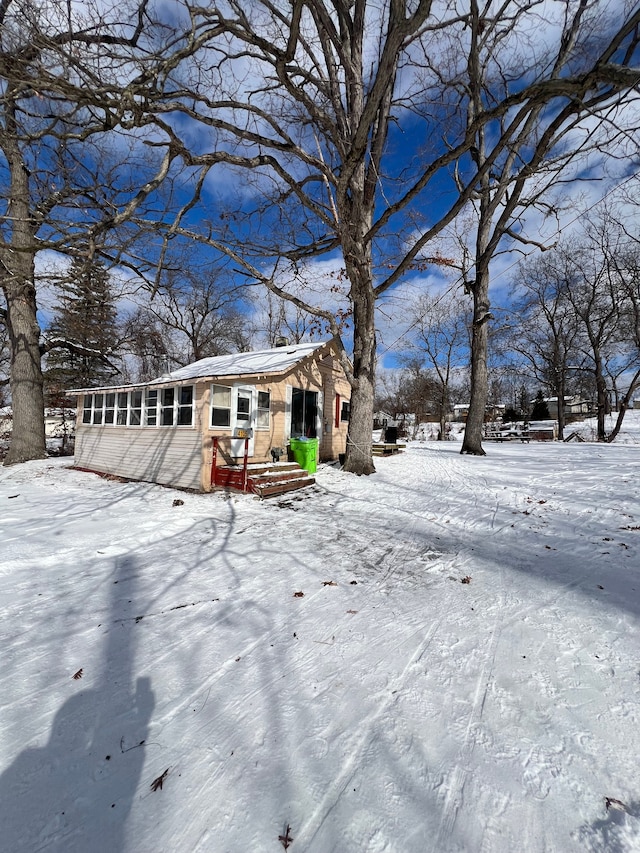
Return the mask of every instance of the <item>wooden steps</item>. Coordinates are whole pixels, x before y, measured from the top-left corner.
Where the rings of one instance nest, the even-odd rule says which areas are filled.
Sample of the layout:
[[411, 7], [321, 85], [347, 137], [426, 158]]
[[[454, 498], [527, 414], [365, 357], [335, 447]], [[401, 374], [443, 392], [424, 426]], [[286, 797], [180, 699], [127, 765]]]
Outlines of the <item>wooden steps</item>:
[[276, 463], [255, 463], [247, 465], [246, 478], [246, 488], [242, 488], [244, 475], [242, 466], [221, 466], [216, 469], [216, 487], [228, 488], [240, 491], [252, 492], [261, 498], [280, 495], [290, 491], [296, 490], [315, 484], [315, 478], [311, 476], [295, 462], [280, 462]]
[[269, 482], [251, 483], [251, 490], [261, 498], [276, 496], [288, 492], [297, 490], [315, 484], [315, 478], [309, 475], [305, 476]]

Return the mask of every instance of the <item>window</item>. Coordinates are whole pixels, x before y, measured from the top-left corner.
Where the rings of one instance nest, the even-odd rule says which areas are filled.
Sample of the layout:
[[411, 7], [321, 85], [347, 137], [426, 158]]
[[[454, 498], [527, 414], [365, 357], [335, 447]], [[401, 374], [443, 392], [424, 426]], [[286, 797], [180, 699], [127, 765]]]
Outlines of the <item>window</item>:
[[343, 401], [342, 403], [340, 419], [342, 421], [349, 421], [350, 417], [350, 401]]
[[115, 417], [115, 401], [116, 397], [115, 393], [107, 393], [105, 396], [104, 423], [106, 424], [113, 425]]
[[127, 423], [128, 403], [128, 392], [121, 392], [117, 394], [117, 402], [116, 425], [126, 425]]
[[103, 423], [103, 414], [104, 394], [95, 394], [94, 397], [93, 424], [99, 425]]
[[157, 416], [158, 394], [158, 389], [147, 389], [145, 395], [145, 425], [150, 426], [157, 426], [158, 420]]
[[193, 426], [194, 392], [193, 385], [174, 388], [136, 390], [129, 392], [114, 392], [90, 394], [84, 395], [83, 402], [82, 423], [98, 425], [139, 426], [157, 427], [158, 425], [169, 426]]
[[174, 410], [175, 388], [164, 388], [161, 392], [161, 425], [166, 426], [173, 426], [174, 422]]
[[141, 426], [142, 404], [142, 398], [143, 394], [141, 390], [130, 392], [129, 424], [131, 426]]
[[231, 417], [231, 390], [228, 386], [212, 385], [212, 392], [211, 427], [230, 427]]
[[237, 402], [236, 417], [238, 422], [245, 421], [249, 421], [251, 416], [251, 392], [244, 389], [238, 389], [237, 396]]
[[180, 426], [191, 426], [193, 423], [193, 386], [183, 386], [178, 389], [178, 411], [177, 424]]
[[270, 424], [270, 392], [258, 391], [258, 401], [256, 426], [260, 429], [268, 429]]
[[93, 395], [91, 394], [85, 394], [83, 400], [83, 409], [82, 424], [90, 424], [92, 419]]

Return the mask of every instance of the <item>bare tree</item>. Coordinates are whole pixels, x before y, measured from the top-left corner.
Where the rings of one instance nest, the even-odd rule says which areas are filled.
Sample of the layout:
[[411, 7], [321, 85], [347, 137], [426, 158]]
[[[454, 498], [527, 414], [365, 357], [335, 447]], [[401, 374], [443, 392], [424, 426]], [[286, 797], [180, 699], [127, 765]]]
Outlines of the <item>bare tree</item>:
[[238, 285], [229, 281], [223, 270], [190, 268], [186, 267], [178, 271], [171, 269], [164, 271], [162, 283], [146, 306], [146, 310], [165, 332], [162, 337], [170, 343], [167, 348], [171, 361], [181, 366], [203, 358], [248, 349], [249, 343], [248, 319], [242, 310], [242, 298], [246, 299]]
[[565, 422], [564, 401], [571, 375], [570, 368], [575, 367], [578, 359], [579, 326], [575, 311], [566, 294], [565, 271], [556, 252], [550, 252], [539, 258], [532, 259], [520, 265], [517, 278], [518, 295], [515, 302], [509, 340], [510, 347], [521, 356], [528, 368], [529, 375], [550, 389], [558, 401], [558, 438], [563, 439]]
[[122, 337], [122, 347], [124, 363], [124, 375], [132, 382], [145, 382], [156, 378], [170, 369], [171, 353], [171, 342], [168, 338], [167, 329], [163, 327], [156, 317], [145, 308], [139, 308], [127, 317], [123, 322]]
[[456, 289], [450, 289], [437, 296], [422, 295], [418, 300], [414, 312], [414, 332], [411, 336], [414, 349], [421, 353], [425, 364], [435, 380], [435, 403], [440, 425], [439, 437], [442, 441], [446, 436], [446, 423], [451, 410], [451, 394], [452, 386], [460, 383], [461, 375], [467, 371], [469, 348], [469, 323], [467, 302]]
[[626, 413], [633, 399], [636, 390], [640, 385], [640, 244], [634, 240], [631, 244], [624, 239], [627, 235], [618, 233], [623, 238], [622, 245], [618, 242], [613, 251], [607, 245], [607, 251], [618, 278], [619, 283], [621, 336], [623, 349], [628, 357], [618, 366], [617, 375], [610, 378], [615, 392], [619, 378], [623, 376], [627, 390], [616, 400], [617, 415], [615, 425], [607, 437], [607, 441], [612, 442], [619, 434]]
[[64, 253], [90, 264], [96, 255], [106, 260], [121, 257], [129, 239], [122, 226], [168, 174], [170, 159], [165, 152], [145, 149], [130, 131], [140, 121], [139, 106], [131, 86], [143, 67], [157, 60], [156, 29], [146, 0], [127, 0], [109, 8], [99, 4], [74, 5], [58, 0], [36, 5], [28, 0], [6, 0], [0, 8], [0, 279], [11, 354], [10, 380], [14, 430], [5, 465], [45, 455], [40, 329], [37, 321], [36, 256], [45, 250]]
[[[232, 166], [253, 174], [257, 189], [249, 227], [245, 218], [228, 218], [216, 241], [207, 240], [234, 259], [254, 280], [263, 282], [272, 292], [325, 322], [333, 335], [340, 333], [342, 317], [326, 306], [326, 294], [312, 303], [301, 285], [300, 270], [316, 258], [341, 255], [337, 265], [345, 267], [354, 338], [353, 360], [342, 360], [352, 385], [351, 410], [345, 468], [358, 473], [372, 473], [371, 436], [376, 360], [375, 301], [391, 282], [376, 284], [374, 246], [383, 222], [378, 214], [383, 167], [398, 71], [413, 40], [421, 34], [431, 10], [430, 0], [413, 3], [395, 0], [387, 6], [375, 6], [362, 0], [312, 0], [281, 8], [267, 0], [249, 4], [231, 0], [202, 12], [214, 34], [198, 67], [199, 88], [179, 98], [174, 88], [163, 109], [172, 116], [179, 112], [212, 128], [215, 150], [201, 154], [194, 152], [187, 139], [180, 139], [176, 123], [157, 117], [175, 151], [179, 146], [187, 165], [203, 169], [196, 190], [201, 193], [206, 174], [216, 166]], [[400, 206], [408, 204], [421, 188], [415, 183], [400, 192]], [[440, 157], [440, 163], [453, 162], [463, 143]], [[172, 227], [172, 233], [183, 233], [182, 219]], [[283, 285], [283, 271], [294, 287]]]
[[7, 393], [9, 382], [9, 373], [10, 353], [8, 337], [5, 322], [5, 314], [4, 309], [0, 306], [0, 407], [6, 406]]
[[[639, 13], [637, 9], [621, 22], [608, 17], [600, 4], [566, 3], [558, 41], [539, 53], [525, 34], [537, 14], [534, 4], [503, 4], [499, 15], [491, 8], [470, 0], [466, 32], [448, 38], [450, 50], [457, 46], [463, 49], [467, 67], [450, 81], [467, 107], [466, 128], [474, 137], [469, 163], [461, 162], [456, 177], [461, 192], [469, 185], [468, 170], [475, 174], [473, 205], [477, 219], [468, 262], [463, 265], [464, 282], [473, 299], [471, 374], [471, 398], [462, 453], [483, 454], [481, 439], [487, 395], [488, 328], [491, 319], [489, 291], [491, 262], [498, 253], [511, 245], [536, 244], [523, 229], [523, 214], [535, 208], [554, 213], [549, 193], [578, 154], [593, 148], [604, 150], [626, 139], [631, 129], [621, 126], [616, 118], [619, 104], [638, 81], [638, 72], [627, 70], [637, 48]], [[514, 81], [522, 82], [522, 68], [527, 68], [525, 98], [515, 101]], [[594, 136], [578, 135], [580, 125], [586, 118], [596, 130]], [[495, 117], [496, 105], [513, 104], [512, 109]]]
[[257, 334], [265, 337], [269, 347], [275, 347], [279, 342], [286, 340], [295, 343], [301, 343], [317, 334], [322, 334], [323, 329], [318, 318], [299, 307], [267, 290], [266, 299], [261, 301], [257, 307], [258, 313], [254, 320], [254, 325]]
[[597, 416], [597, 437], [599, 441], [606, 441], [606, 416], [610, 411], [610, 397], [607, 385], [607, 363], [618, 358], [622, 333], [620, 310], [621, 306], [620, 281], [613, 258], [604, 251], [599, 235], [592, 234], [591, 244], [583, 245], [579, 248], [575, 245], [566, 245], [560, 253], [560, 261], [565, 271], [563, 288], [566, 299], [570, 302], [582, 333], [580, 350], [583, 358], [578, 366], [591, 372], [595, 381]]
[[[499, 11], [471, 0], [461, 8], [433, 9], [430, 0], [394, 0], [383, 6], [360, 0], [297, 0], [282, 8], [267, 0], [229, 0], [194, 11], [194, 17], [211, 31], [201, 37], [197, 65], [174, 66], [164, 102], [151, 107], [169, 145], [198, 176], [195, 194], [168, 234], [191, 234], [228, 254], [245, 274], [306, 312], [319, 316], [335, 335], [340, 326], [329, 281], [318, 299], [300, 283], [319, 259], [332, 259], [345, 270], [354, 344], [352, 363], [343, 361], [352, 385], [352, 407], [345, 469], [358, 473], [372, 473], [371, 426], [375, 381], [375, 304], [403, 277], [443, 259], [432, 247], [434, 239], [473, 203], [478, 223], [465, 283], [474, 300], [471, 410], [462, 451], [482, 454], [481, 429], [487, 394], [487, 328], [491, 315], [488, 294], [490, 262], [505, 240], [524, 240], [518, 218], [527, 207], [541, 203], [545, 191], [583, 144], [568, 136], [584, 118], [618, 124], [614, 111], [639, 78], [634, 63], [640, 11], [607, 17], [603, 4], [578, 1], [563, 5], [565, 19], [553, 22], [555, 44], [545, 51], [529, 37], [540, 25], [537, 3], [504, 2]], [[187, 221], [198, 201], [206, 196], [213, 170], [239, 169], [254, 192], [220, 224], [210, 218], [201, 232]], [[206, 126], [212, 143], [207, 152], [192, 145], [190, 121]], [[427, 204], [436, 187], [439, 192], [439, 208]], [[411, 134], [402, 135], [403, 122], [412, 121]]]
[[421, 422], [424, 422], [438, 405], [439, 395], [438, 384], [431, 371], [425, 369], [423, 357], [408, 354], [401, 359], [402, 367], [390, 376], [386, 376], [376, 397], [376, 403], [378, 407], [392, 414], [394, 420], [402, 420], [405, 424], [408, 415], [412, 416], [414, 438]]

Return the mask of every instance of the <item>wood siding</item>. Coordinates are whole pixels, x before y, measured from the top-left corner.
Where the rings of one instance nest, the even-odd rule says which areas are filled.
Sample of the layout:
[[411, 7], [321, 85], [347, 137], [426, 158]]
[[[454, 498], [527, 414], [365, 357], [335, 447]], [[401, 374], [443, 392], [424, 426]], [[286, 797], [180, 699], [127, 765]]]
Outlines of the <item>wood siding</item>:
[[198, 430], [185, 428], [139, 428], [87, 426], [78, 428], [75, 446], [75, 466], [132, 479], [158, 483], [181, 488], [202, 489], [202, 440]]
[[[348, 426], [348, 421], [339, 421], [336, 427], [336, 394], [344, 402], [350, 402], [351, 388], [337, 359], [327, 356], [319, 363], [312, 359], [283, 376], [267, 378], [243, 377], [243, 385], [252, 385], [259, 391], [268, 391], [270, 395], [270, 423], [268, 429], [254, 428], [254, 454], [249, 458], [251, 462], [271, 462], [271, 447], [281, 447], [286, 451], [288, 441], [287, 432], [287, 387], [319, 392], [322, 396], [322, 409], [320, 413], [319, 456], [320, 461], [336, 460], [339, 454], [345, 452]], [[215, 435], [225, 438], [231, 438], [232, 430], [208, 426], [211, 382], [207, 382], [205, 386], [198, 384], [197, 397], [202, 420], [205, 448], [211, 447], [211, 438]], [[235, 460], [228, 453], [229, 442], [222, 440], [219, 446], [218, 465], [232, 464]], [[233, 387], [235, 380], [218, 379], [215, 384]], [[212, 453], [208, 449], [207, 454], [210, 463]], [[205, 489], [211, 481], [208, 474]]]

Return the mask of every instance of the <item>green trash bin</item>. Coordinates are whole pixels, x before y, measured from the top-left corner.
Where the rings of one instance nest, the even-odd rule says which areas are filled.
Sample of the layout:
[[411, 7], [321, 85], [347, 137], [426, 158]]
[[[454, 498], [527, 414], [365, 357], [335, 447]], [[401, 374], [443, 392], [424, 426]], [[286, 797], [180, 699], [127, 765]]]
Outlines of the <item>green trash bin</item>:
[[290, 445], [291, 451], [295, 461], [310, 474], [315, 473], [317, 469], [317, 455], [319, 442], [317, 438], [290, 438]]

